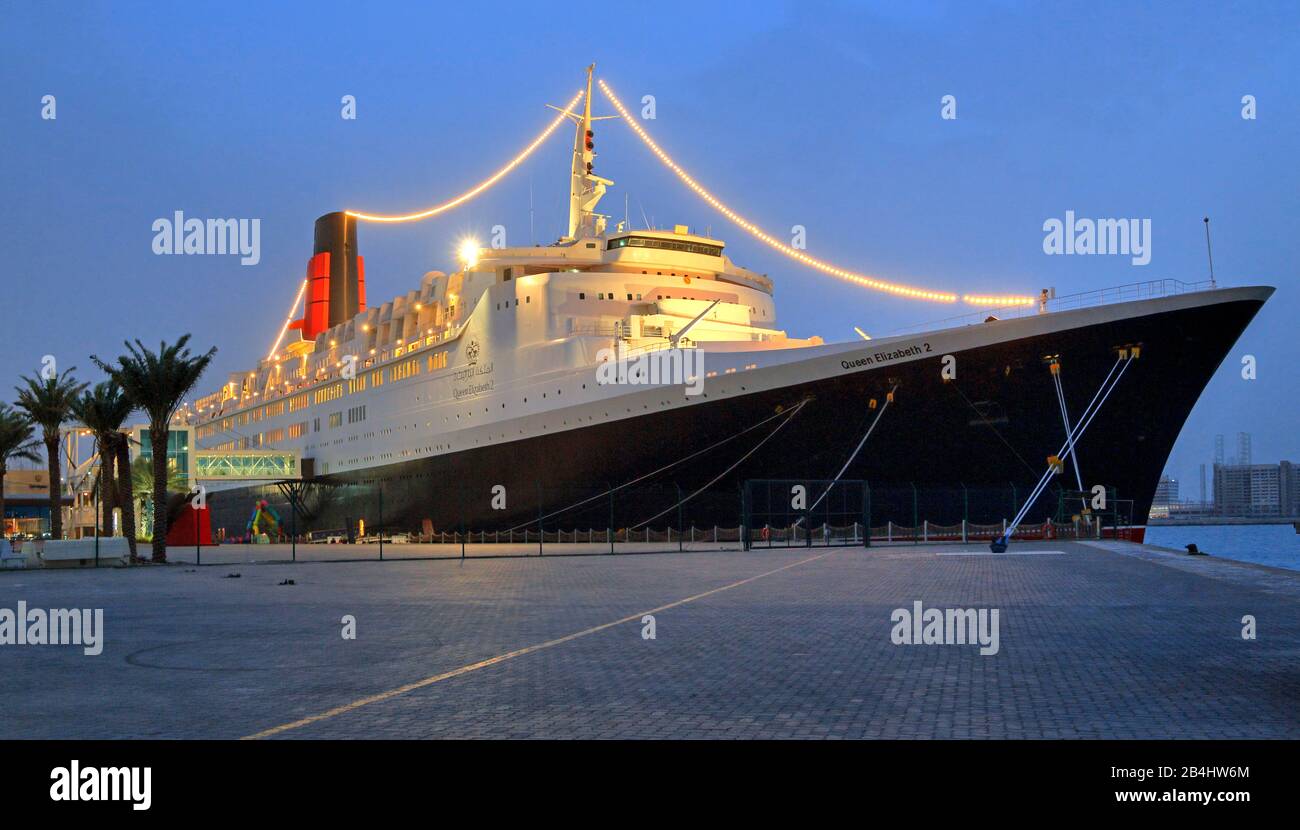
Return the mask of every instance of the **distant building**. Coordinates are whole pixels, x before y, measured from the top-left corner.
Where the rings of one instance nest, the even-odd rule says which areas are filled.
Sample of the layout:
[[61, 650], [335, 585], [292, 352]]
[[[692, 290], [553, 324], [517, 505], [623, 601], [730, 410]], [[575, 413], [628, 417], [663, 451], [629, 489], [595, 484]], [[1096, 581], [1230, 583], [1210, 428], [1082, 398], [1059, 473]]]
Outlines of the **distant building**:
[[[4, 478], [4, 500], [3, 533], [6, 537], [19, 533], [37, 535], [50, 531], [48, 472], [40, 469], [9, 469]], [[72, 505], [72, 497], [62, 493], [60, 501], [66, 508]]]
[[[1296, 465], [1285, 461], [1278, 464], [1242, 464], [1230, 465], [1216, 464], [1214, 468], [1214, 490], [1215, 512], [1221, 516], [1263, 517], [1300, 515], [1300, 476]], [[1248, 438], [1245, 449], [1249, 453]]]
[[1153, 499], [1152, 506], [1166, 507], [1179, 502], [1179, 485], [1178, 480], [1167, 475], [1162, 475], [1157, 485]]
[[1300, 467], [1287, 460], [1279, 463], [1279, 480], [1280, 502], [1285, 516], [1300, 517]]

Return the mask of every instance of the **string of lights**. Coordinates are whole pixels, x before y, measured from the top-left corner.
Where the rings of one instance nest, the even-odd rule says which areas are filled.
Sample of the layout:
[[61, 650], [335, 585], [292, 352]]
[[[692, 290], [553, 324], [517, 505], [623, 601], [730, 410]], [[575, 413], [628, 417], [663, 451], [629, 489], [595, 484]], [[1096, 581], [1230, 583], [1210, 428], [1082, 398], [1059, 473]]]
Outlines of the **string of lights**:
[[[624, 121], [666, 167], [703, 200], [741, 228], [770, 247], [797, 261], [840, 279], [869, 288], [909, 298], [951, 303], [959, 299], [955, 294], [910, 286], [878, 279], [839, 267], [809, 255], [779, 240], [739, 214], [713, 195], [671, 158], [648, 134], [630, 113], [604, 80], [599, 79], [599, 86]], [[1035, 298], [1015, 295], [1005, 296], [965, 295], [961, 298], [967, 303], [983, 306], [1028, 305], [1036, 302]]]
[[[345, 211], [348, 215], [363, 221], [395, 223], [421, 220], [444, 212], [468, 201], [491, 187], [526, 160], [568, 117], [565, 113], [561, 111], [535, 139], [510, 161], [491, 176], [472, 189], [442, 204], [418, 212], [396, 215], [371, 214], [352, 210]], [[571, 112], [584, 95], [580, 90], [563, 109]]]
[[308, 280], [304, 279], [283, 325], [275, 342], [267, 356], [267, 360], [273, 359], [290, 326], [297, 308], [303, 297], [308, 284]]

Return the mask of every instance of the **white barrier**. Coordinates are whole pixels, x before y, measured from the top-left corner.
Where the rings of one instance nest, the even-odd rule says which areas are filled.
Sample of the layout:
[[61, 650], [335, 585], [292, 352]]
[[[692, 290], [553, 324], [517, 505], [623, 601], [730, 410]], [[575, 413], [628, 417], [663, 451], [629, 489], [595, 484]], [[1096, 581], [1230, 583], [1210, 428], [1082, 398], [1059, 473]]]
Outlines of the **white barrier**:
[[7, 539], [0, 539], [0, 569], [22, 569], [27, 567], [27, 556], [23, 553], [14, 551]]
[[[46, 540], [38, 555], [46, 567], [93, 567], [96, 563], [96, 543], [98, 543], [98, 565], [109, 566], [125, 564], [129, 557], [129, 546], [126, 537], [100, 537], [99, 539], [87, 538], [72, 540]], [[25, 544], [24, 553], [28, 550]]]

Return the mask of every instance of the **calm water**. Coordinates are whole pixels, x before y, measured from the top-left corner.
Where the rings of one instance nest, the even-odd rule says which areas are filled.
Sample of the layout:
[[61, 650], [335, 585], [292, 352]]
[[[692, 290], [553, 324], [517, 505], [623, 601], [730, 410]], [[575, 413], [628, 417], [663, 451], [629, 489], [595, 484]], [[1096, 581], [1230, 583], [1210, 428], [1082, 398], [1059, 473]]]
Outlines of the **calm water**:
[[1300, 570], [1300, 536], [1291, 525], [1156, 526], [1147, 528], [1145, 538], [1146, 543], [1181, 550], [1188, 544], [1195, 543], [1199, 549], [1212, 555], [1271, 566]]

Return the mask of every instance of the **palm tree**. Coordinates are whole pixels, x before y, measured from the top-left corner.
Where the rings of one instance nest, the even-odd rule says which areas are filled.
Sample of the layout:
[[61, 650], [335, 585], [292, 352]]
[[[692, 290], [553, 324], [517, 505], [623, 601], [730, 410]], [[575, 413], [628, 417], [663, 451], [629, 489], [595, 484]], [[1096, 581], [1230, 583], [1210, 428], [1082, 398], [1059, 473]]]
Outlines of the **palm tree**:
[[[126, 480], [134, 492], [134, 502], [140, 506], [141, 530], [145, 528], [148, 516], [152, 514], [153, 469], [151, 460], [139, 455], [129, 466], [130, 473]], [[169, 465], [167, 472], [167, 492], [184, 492], [188, 486], [186, 478], [177, 467]]]
[[29, 418], [23, 413], [12, 410], [8, 405], [0, 403], [0, 538], [3, 538], [4, 494], [4, 480], [10, 460], [21, 459], [39, 462], [39, 457], [36, 451], [37, 443], [34, 439], [32, 424]]
[[60, 501], [61, 477], [59, 452], [62, 426], [69, 418], [73, 403], [85, 388], [85, 384], [77, 383], [72, 376], [73, 368], [62, 373], [40, 379], [25, 376], [19, 377], [27, 386], [15, 388], [18, 393], [17, 406], [27, 412], [33, 422], [41, 427], [48, 462], [51, 539], [62, 539], [62, 513]]
[[215, 346], [203, 355], [192, 355], [186, 346], [191, 335], [185, 334], [170, 346], [163, 340], [157, 353], [150, 350], [140, 341], [125, 343], [128, 354], [120, 356], [113, 366], [92, 355], [92, 360], [123, 389], [128, 399], [148, 416], [153, 473], [154, 528], [152, 538], [152, 555], [155, 562], [166, 562], [166, 534], [167, 452], [170, 424], [185, 395], [191, 391], [217, 351]]
[[127, 538], [132, 560], [137, 558], [137, 539], [134, 500], [134, 482], [129, 453], [128, 435], [119, 432], [114, 437], [114, 447], [116, 458], [118, 497], [122, 512], [122, 534]]
[[[115, 475], [114, 468], [119, 456], [118, 445], [125, 442], [126, 436], [121, 433], [123, 424], [134, 408], [118, 385], [111, 380], [96, 384], [93, 390], [85, 392], [74, 402], [73, 413], [95, 435], [96, 450], [100, 457], [99, 485], [104, 517], [111, 516], [113, 508], [123, 501], [123, 532], [127, 539], [133, 556], [135, 555], [134, 518], [131, 503], [131, 478], [124, 465]], [[111, 535], [111, 522], [103, 521], [103, 525], [109, 525], [106, 532]]]

